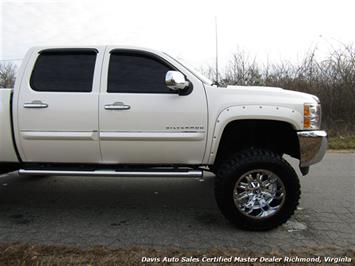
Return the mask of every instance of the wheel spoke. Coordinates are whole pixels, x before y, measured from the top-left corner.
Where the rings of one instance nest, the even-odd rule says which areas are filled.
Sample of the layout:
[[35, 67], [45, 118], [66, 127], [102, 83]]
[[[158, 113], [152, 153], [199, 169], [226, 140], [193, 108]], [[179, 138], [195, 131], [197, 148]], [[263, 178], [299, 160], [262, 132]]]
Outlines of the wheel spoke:
[[244, 182], [240, 182], [238, 186], [238, 188], [244, 189], [245, 190], [248, 186], [248, 184]]
[[257, 217], [264, 217], [268, 216], [272, 214], [276, 211], [278, 210], [279, 206], [271, 207], [267, 201], [266, 201], [264, 206], [263, 206], [259, 209], [261, 209], [261, 214]]
[[271, 182], [268, 180], [266, 180], [261, 183], [264, 188], [265, 186], [265, 188], [271, 185]]
[[249, 183], [253, 182], [253, 178], [251, 174], [247, 175], [245, 178], [247, 179], [248, 183]]
[[249, 197], [249, 196], [247, 192], [245, 192], [235, 195], [237, 196], [237, 200], [240, 201], [242, 201], [244, 199]]
[[250, 208], [247, 212], [247, 214], [249, 214], [255, 210], [252, 208]]
[[284, 193], [280, 193], [280, 195], [276, 196], [276, 195], [272, 198], [278, 200], [283, 198], [284, 197]]
[[271, 193], [267, 191], [263, 191], [262, 194], [264, 197], [265, 198], [266, 196], [267, 200], [271, 199], [275, 198], [274, 197]]
[[256, 179], [260, 182], [262, 182], [262, 180], [264, 176], [262, 173], [258, 173], [256, 176], [257, 178]]

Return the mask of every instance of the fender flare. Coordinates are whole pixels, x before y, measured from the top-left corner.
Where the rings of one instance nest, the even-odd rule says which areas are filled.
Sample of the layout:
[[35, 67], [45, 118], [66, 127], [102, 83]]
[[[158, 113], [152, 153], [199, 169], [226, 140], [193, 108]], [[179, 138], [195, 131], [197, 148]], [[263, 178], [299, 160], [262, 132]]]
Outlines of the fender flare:
[[243, 105], [239, 106], [234, 106], [226, 108], [220, 112], [215, 122], [215, 126], [213, 132], [211, 148], [209, 153], [208, 160], [208, 164], [211, 165], [214, 163], [218, 150], [219, 145], [225, 128], [231, 122], [241, 120], [263, 120], [278, 121], [285, 122], [289, 124], [296, 130], [301, 130], [303, 123], [303, 114], [296, 110], [286, 107], [273, 106], [261, 105]]

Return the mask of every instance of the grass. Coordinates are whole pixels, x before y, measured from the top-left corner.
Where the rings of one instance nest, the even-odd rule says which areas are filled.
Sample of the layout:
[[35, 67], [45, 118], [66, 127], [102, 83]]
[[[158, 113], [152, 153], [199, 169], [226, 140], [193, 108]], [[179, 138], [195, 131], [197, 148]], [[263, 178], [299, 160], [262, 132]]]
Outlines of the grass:
[[330, 137], [329, 140], [329, 149], [336, 149], [334, 150], [344, 149], [355, 150], [355, 135], [350, 135], [352, 136], [344, 136]]
[[[142, 262], [142, 257], [157, 258], [161, 260], [165, 257], [174, 257], [180, 259], [191, 256], [200, 260], [204, 257], [217, 257], [221, 256], [225, 258], [230, 257], [252, 257], [260, 258], [261, 256], [268, 257], [282, 257], [286, 256], [293, 257], [319, 257], [324, 260], [323, 256], [340, 257], [346, 257], [354, 259], [355, 253], [355, 249], [342, 250], [334, 247], [306, 247], [301, 250], [285, 252], [286, 251], [277, 251], [263, 252], [242, 250], [230, 249], [192, 250], [188, 250], [168, 248], [159, 250], [154, 248], [142, 247], [115, 249], [111, 249], [103, 247], [99, 247], [88, 249], [82, 249], [74, 247], [58, 246], [33, 245], [16, 243], [10, 244], [0, 244], [0, 265], [96, 265], [181, 265], [181, 263], [152, 263]], [[186, 263], [183, 265], [233, 265], [233, 263], [204, 263], [199, 262], [195, 263]], [[255, 263], [243, 263], [243, 265], [271, 265], [263, 263], [257, 262]], [[292, 265], [310, 265], [308, 264], [300, 264], [296, 263]], [[277, 265], [286, 265], [284, 262]]]

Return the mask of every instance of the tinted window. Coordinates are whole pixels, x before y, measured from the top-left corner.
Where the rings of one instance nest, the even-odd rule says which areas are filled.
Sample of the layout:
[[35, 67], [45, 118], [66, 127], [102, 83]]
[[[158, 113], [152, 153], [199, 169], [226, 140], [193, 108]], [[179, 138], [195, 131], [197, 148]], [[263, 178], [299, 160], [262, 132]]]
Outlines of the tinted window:
[[174, 93], [165, 86], [165, 76], [168, 71], [173, 69], [166, 64], [161, 62], [154, 58], [146, 55], [140, 54], [118, 53], [112, 53], [110, 59], [108, 78], [108, 92], [131, 93]]
[[92, 89], [93, 77], [96, 58], [96, 52], [67, 52], [46, 52], [40, 54], [36, 62], [31, 78], [31, 86], [33, 90], [40, 91], [65, 92], [90, 92]]

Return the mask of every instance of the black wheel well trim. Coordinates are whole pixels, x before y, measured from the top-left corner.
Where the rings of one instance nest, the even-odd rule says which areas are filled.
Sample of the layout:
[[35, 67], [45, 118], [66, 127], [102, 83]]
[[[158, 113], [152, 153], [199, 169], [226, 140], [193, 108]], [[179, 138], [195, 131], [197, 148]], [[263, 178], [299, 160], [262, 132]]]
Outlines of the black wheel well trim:
[[[298, 131], [294, 124], [290, 123], [289, 121], [272, 119], [251, 119], [247, 118], [245, 119], [241, 118], [243, 119], [236, 119], [232, 120], [225, 124], [220, 132], [219, 137], [216, 137], [216, 126], [212, 134], [212, 142], [216, 140], [216, 143], [211, 145], [211, 147], [209, 156], [214, 153], [214, 155], [213, 160], [208, 160], [208, 165], [212, 167], [215, 163], [217, 158], [220, 151], [220, 147], [224, 137], [224, 133], [225, 133], [227, 128], [233, 124], [240, 123], [244, 123], [249, 121], [258, 122], [266, 122], [276, 123], [281, 125], [282, 124], [289, 127], [293, 132], [295, 137], [297, 136], [297, 131]], [[298, 138], [295, 138], [297, 148], [299, 149], [299, 143]], [[300, 153], [298, 149], [297, 153], [298, 153], [296, 157], [291, 155], [291, 156], [297, 158], [295, 159], [299, 159]], [[221, 113], [225, 110], [229, 108], [225, 108]], [[215, 147], [215, 149], [212, 148]]]

